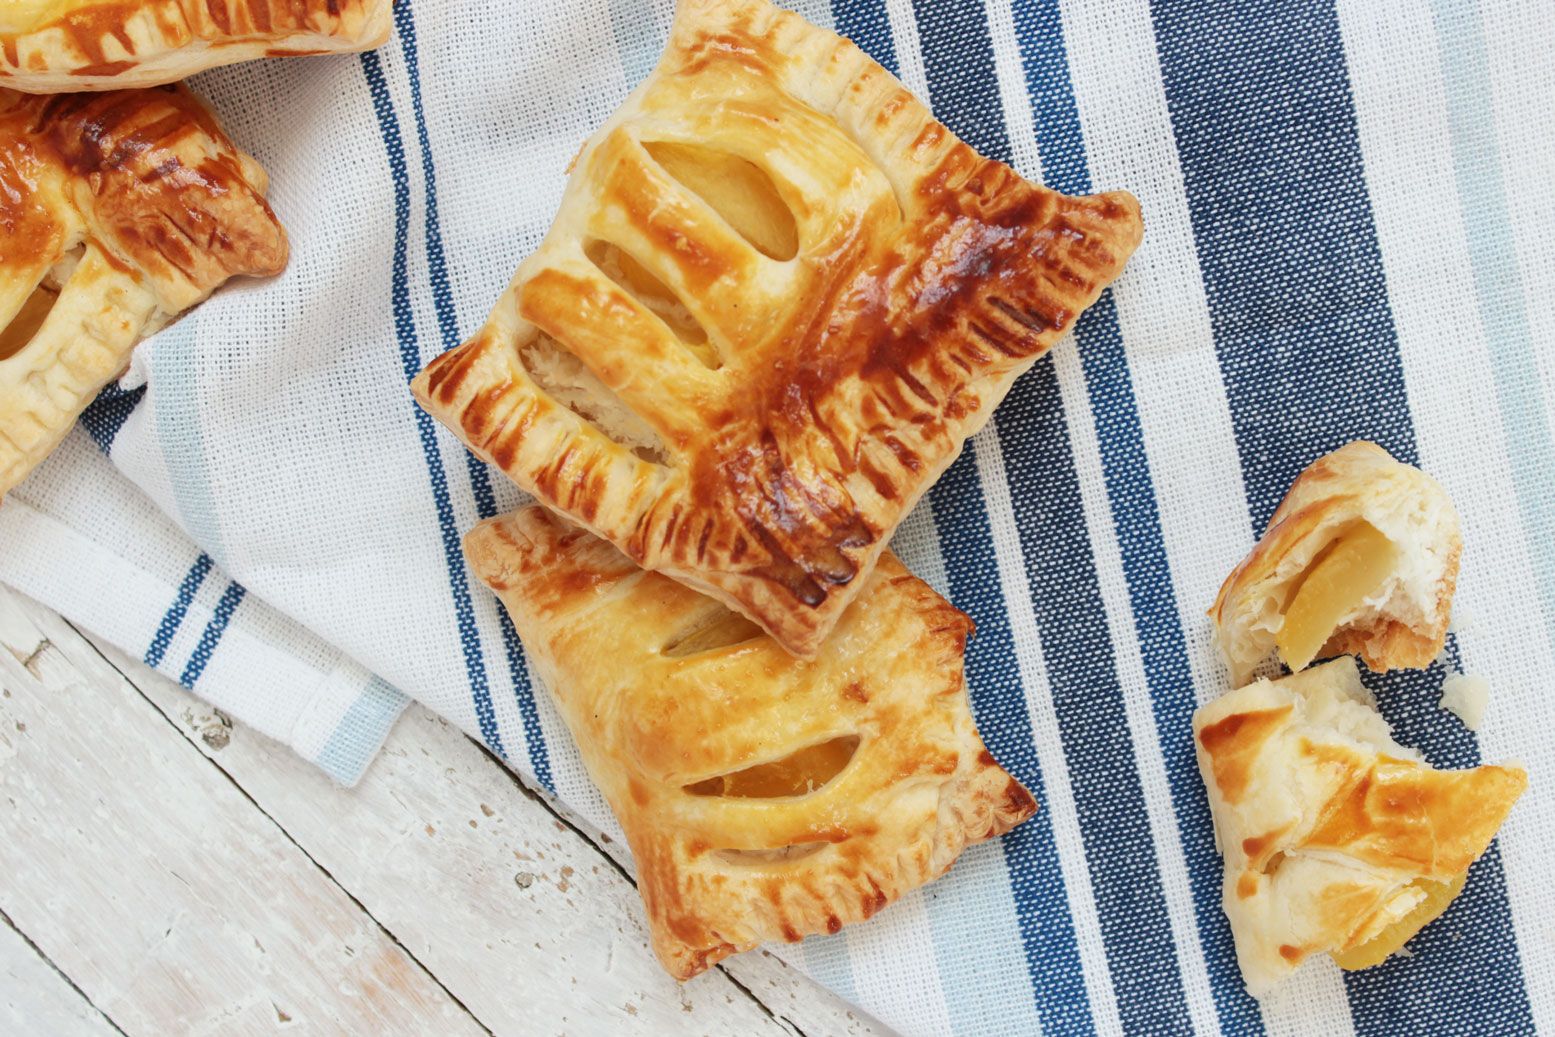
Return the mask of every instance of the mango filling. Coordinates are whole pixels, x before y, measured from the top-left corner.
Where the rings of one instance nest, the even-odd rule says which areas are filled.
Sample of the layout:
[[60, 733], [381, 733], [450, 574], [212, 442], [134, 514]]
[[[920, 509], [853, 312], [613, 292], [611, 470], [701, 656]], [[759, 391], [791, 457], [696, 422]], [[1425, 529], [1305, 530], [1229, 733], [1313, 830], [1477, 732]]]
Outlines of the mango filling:
[[806, 795], [824, 786], [845, 768], [857, 749], [860, 739], [856, 736], [842, 736], [798, 751], [778, 760], [705, 780], [685, 787], [692, 795], [752, 798], [773, 798]]
[[1285, 610], [1283, 623], [1276, 635], [1276, 645], [1282, 662], [1293, 672], [1303, 669], [1312, 662], [1346, 616], [1353, 614], [1365, 599], [1376, 592], [1397, 566], [1399, 551], [1389, 538], [1369, 523], [1361, 522], [1329, 544], [1308, 569]]
[[1409, 913], [1366, 942], [1346, 950], [1331, 952], [1331, 956], [1341, 968], [1348, 970], [1366, 969], [1379, 964], [1398, 951], [1427, 925], [1441, 915], [1463, 889], [1467, 876], [1466, 871], [1447, 882], [1424, 879], [1415, 880], [1411, 887], [1426, 891], [1426, 897]]
[[798, 252], [798, 233], [794, 216], [769, 176], [753, 163], [732, 154], [696, 145], [665, 142], [649, 142], [643, 145], [663, 169], [707, 202], [748, 242], [768, 257], [782, 261], [792, 259]]
[[43, 325], [58, 299], [58, 292], [40, 285], [27, 299], [11, 322], [0, 333], [0, 360], [5, 360], [19, 352], [28, 345]]

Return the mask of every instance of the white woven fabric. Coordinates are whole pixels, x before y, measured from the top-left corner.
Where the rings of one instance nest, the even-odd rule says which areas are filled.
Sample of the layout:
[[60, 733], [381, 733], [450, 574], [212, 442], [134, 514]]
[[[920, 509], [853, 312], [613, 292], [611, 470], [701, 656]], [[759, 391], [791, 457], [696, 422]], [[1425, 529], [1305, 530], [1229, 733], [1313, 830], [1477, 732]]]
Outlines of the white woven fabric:
[[[853, 35], [975, 146], [1071, 194], [1124, 186], [1142, 198], [1148, 234], [1123, 280], [1013, 394], [896, 540], [904, 559], [978, 621], [968, 660], [974, 708], [991, 749], [1038, 794], [1042, 812], [1010, 837], [967, 853], [949, 877], [859, 927], [780, 952], [902, 1033], [1555, 1033], [1555, 923], [1541, 879], [1555, 848], [1555, 576], [1555, 134], [1555, 5], [1529, 0], [805, 0], [803, 14]], [[274, 203], [295, 244], [291, 269], [275, 283], [235, 286], [138, 351], [129, 379], [96, 406], [73, 439], [0, 509], [0, 575], [351, 782], [410, 694], [446, 716], [604, 826], [615, 828], [493, 598], [469, 580], [456, 547], [464, 530], [521, 497], [415, 409], [407, 378], [473, 330], [548, 225], [576, 147], [651, 67], [669, 25], [669, 0], [399, 0], [396, 39], [378, 55], [259, 64], [203, 76], [196, 84], [272, 174]], [[1449, 659], [1493, 686], [1488, 720], [1476, 736], [1436, 705], [1444, 668], [1374, 683], [1400, 738], [1444, 766], [1515, 757], [1530, 766], [1532, 786], [1453, 910], [1412, 944], [1413, 956], [1349, 978], [1318, 961], [1261, 1007], [1242, 994], [1219, 901], [1220, 870], [1187, 727], [1194, 707], [1226, 687], [1203, 612], [1299, 468], [1352, 438], [1372, 438], [1442, 480], [1462, 511], [1467, 542]]]

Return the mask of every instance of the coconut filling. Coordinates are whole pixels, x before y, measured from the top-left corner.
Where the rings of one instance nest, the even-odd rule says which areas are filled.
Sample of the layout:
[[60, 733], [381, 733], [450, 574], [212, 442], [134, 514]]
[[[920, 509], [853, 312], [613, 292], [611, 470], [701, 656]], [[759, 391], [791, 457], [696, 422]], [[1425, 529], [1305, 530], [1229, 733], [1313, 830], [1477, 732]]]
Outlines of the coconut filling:
[[1376, 935], [1355, 946], [1331, 952], [1331, 956], [1340, 967], [1347, 970], [1365, 969], [1379, 964], [1398, 951], [1427, 925], [1443, 914], [1464, 887], [1467, 875], [1466, 871], [1447, 881], [1420, 879], [1414, 881], [1409, 888], [1421, 891], [1425, 895], [1409, 912], [1389, 925]]
[[1362, 610], [1368, 599], [1374, 597], [1397, 568], [1401, 553], [1398, 546], [1372, 524], [1362, 521], [1347, 529], [1322, 549], [1300, 577], [1285, 609], [1275, 640], [1280, 660], [1293, 672], [1302, 670], [1311, 663], [1342, 624]]

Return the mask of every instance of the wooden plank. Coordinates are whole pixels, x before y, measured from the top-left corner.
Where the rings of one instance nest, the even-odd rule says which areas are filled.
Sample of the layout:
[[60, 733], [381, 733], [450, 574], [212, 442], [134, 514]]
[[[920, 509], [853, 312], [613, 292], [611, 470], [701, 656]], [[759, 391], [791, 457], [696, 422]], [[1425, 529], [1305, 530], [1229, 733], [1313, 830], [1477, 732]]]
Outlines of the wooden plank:
[[112, 1037], [120, 1032], [4, 919], [0, 917], [0, 1032], [14, 1034], [46, 1034], [52, 1037]]
[[[752, 983], [769, 992], [777, 1006], [773, 1014], [718, 971], [682, 988], [662, 974], [648, 949], [635, 889], [612, 864], [465, 736], [419, 707], [405, 718], [360, 786], [344, 791], [283, 746], [227, 722], [184, 690], [105, 645], [98, 645], [112, 664], [126, 670], [144, 694], [303, 848], [399, 939], [476, 1017], [496, 1032], [534, 1032], [557, 1028], [578, 1033], [874, 1033], [851, 1014], [848, 1006], [773, 959], [757, 963]], [[30, 616], [68, 651], [93, 650], [51, 612], [17, 597]]]
[[128, 1033], [267, 1032], [289, 1024], [314, 1032], [481, 1034], [485, 1030], [385, 932], [95, 652], [62, 629], [41, 629], [10, 594], [0, 598], [0, 778], [0, 910], [107, 1016]]

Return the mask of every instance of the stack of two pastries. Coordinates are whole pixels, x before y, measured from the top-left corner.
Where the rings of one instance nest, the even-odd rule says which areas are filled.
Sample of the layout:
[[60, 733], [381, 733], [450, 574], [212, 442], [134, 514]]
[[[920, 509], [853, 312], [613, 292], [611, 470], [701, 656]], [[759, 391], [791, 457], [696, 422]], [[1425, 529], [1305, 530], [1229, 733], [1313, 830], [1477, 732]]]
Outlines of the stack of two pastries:
[[267, 177], [257, 162], [234, 146], [199, 99], [184, 87], [166, 85], [211, 67], [257, 57], [370, 49], [388, 38], [392, 0], [8, 0], [0, 6], [0, 498], [17, 485], [63, 439], [80, 413], [127, 366], [134, 346], [197, 304], [232, 276], [272, 276], [285, 268], [287, 237], [266, 201]]
[[631, 844], [657, 953], [680, 979], [761, 942], [836, 931], [945, 871], [965, 846], [1004, 832], [1037, 809], [1029, 793], [986, 752], [970, 715], [962, 663], [970, 621], [884, 551], [891, 534], [1023, 372], [1060, 337], [1117, 274], [1142, 235], [1136, 202], [1123, 193], [1079, 199], [1057, 195], [976, 154], [855, 46], [761, 0], [683, 0], [661, 65], [581, 150], [554, 226], [472, 341], [432, 362], [414, 383], [420, 404], [544, 505], [484, 523], [465, 540], [473, 571], [498, 592]]

